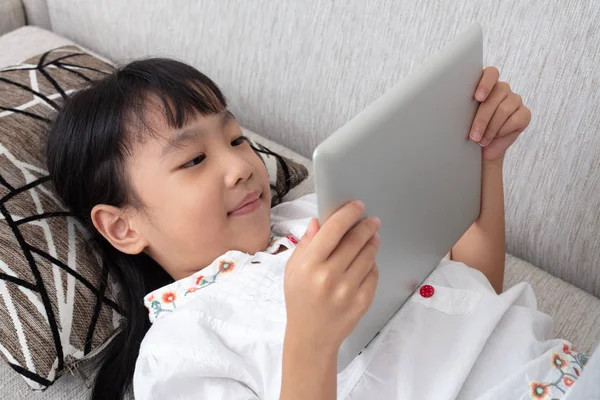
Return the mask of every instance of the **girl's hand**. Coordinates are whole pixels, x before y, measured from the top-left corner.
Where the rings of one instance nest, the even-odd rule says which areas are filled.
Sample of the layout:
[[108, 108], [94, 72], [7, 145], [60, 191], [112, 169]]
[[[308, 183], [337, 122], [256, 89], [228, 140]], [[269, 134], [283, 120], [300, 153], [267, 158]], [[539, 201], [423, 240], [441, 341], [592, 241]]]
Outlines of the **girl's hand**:
[[471, 140], [480, 144], [483, 148], [483, 159], [490, 161], [502, 161], [507, 150], [530, 123], [531, 117], [531, 112], [523, 103], [520, 95], [512, 92], [508, 83], [499, 81], [499, 70], [494, 67], [486, 67], [484, 71], [474, 96], [481, 103], [474, 119], [470, 134]]
[[380, 242], [377, 232], [381, 223], [377, 218], [371, 217], [363, 220], [354, 226], [360, 219], [364, 211], [364, 203], [353, 201], [338, 209], [320, 228], [317, 219], [312, 219], [306, 232], [287, 263], [284, 281], [284, 286], [287, 315], [286, 342], [309, 345], [312, 351], [322, 354], [336, 355], [342, 342], [352, 331], [371, 304], [378, 281], [378, 271], [375, 261]]

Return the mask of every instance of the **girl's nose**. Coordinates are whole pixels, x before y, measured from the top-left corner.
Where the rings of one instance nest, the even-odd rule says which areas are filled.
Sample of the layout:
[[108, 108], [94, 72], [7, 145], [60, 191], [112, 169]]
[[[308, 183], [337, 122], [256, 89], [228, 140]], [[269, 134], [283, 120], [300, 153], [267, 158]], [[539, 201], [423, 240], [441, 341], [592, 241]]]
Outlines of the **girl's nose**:
[[250, 178], [253, 173], [253, 167], [251, 164], [238, 154], [234, 154], [230, 152], [228, 157], [223, 160], [223, 169], [224, 167], [226, 172], [225, 176], [226, 186], [233, 187], [238, 184], [246, 181]]

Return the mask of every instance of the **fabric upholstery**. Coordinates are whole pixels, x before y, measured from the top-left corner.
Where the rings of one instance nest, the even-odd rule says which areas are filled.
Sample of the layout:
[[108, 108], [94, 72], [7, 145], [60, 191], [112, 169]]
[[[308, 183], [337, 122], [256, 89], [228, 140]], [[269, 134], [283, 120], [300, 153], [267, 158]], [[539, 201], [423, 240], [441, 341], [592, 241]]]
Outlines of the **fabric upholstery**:
[[26, 14], [28, 24], [31, 25], [50, 30], [51, 28], [47, 2], [46, 0], [22, 0], [23, 4]]
[[21, 0], [0, 0], [0, 35], [9, 32], [22, 26], [26, 23], [25, 15], [23, 7]]
[[508, 251], [589, 292], [600, 296], [600, 195], [600, 163], [596, 154], [600, 153], [600, 47], [600, 9], [594, 1], [578, 0], [557, 4], [543, 0], [522, 1], [518, 0], [369, 1], [355, 0], [339, 2], [312, 0], [286, 2], [267, 0], [256, 2], [207, 0], [155, 1], [150, 6], [144, 0], [88, 2], [48, 0], [53, 30], [118, 62], [150, 54], [175, 56], [190, 62], [221, 84], [242, 124], [308, 157], [318, 143], [378, 97], [475, 20], [482, 24], [485, 37], [484, 64], [499, 66], [502, 79], [510, 82], [514, 90], [522, 94], [534, 117], [530, 127], [508, 156], [506, 172]]
[[597, 345], [600, 345], [600, 299], [535, 267], [529, 263], [511, 255], [507, 255], [505, 277], [505, 290], [519, 282], [528, 282], [535, 292], [538, 304], [538, 309], [554, 318], [555, 332], [555, 337], [563, 338], [572, 342], [576, 350], [590, 355]]
[[21, 62], [32, 57], [54, 48], [74, 44], [73, 42], [56, 34], [37, 27], [29, 26], [25, 26], [1, 36], [0, 37], [0, 68], [7, 67]]

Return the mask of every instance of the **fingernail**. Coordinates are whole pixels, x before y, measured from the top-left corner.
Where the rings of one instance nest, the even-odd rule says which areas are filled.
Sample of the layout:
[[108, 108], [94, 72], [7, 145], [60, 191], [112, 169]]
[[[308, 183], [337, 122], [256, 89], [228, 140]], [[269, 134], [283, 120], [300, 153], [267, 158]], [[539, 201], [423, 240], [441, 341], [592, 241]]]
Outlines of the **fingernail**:
[[381, 220], [379, 218], [375, 217], [373, 217], [373, 220], [377, 227], [378, 229], [381, 225]]
[[373, 241], [375, 245], [379, 245], [381, 241], [380, 236], [377, 232], [373, 237]]
[[485, 138], [483, 139], [479, 142], [480, 146], [484, 147], [487, 146], [488, 142], [489, 141]]
[[480, 131], [476, 129], [474, 130], [473, 130], [470, 136], [471, 136], [472, 140], [477, 141], [479, 141], [481, 139], [482, 135]]
[[364, 202], [360, 201], [361, 200], [356, 200], [355, 202], [358, 207], [362, 209], [366, 208], [365, 207]]
[[485, 93], [484, 90], [481, 89], [476, 92], [475, 96], [478, 101], [483, 101], [485, 97]]

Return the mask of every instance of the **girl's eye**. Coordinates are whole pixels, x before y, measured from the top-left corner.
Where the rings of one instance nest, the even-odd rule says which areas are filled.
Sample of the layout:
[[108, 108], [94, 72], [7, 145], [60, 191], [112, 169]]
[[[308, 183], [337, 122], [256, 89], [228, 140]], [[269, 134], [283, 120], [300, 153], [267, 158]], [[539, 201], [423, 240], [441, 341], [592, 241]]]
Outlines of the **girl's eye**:
[[231, 143], [232, 146], [238, 146], [242, 144], [246, 141], [247, 141], [247, 137], [246, 137], [242, 135], [233, 140]]
[[202, 154], [187, 162], [187, 163], [182, 165], [182, 168], [189, 168], [199, 164], [206, 158], [206, 156]]

